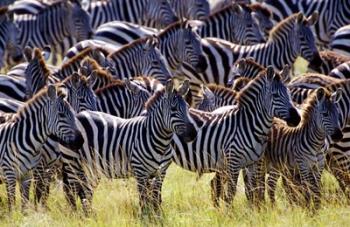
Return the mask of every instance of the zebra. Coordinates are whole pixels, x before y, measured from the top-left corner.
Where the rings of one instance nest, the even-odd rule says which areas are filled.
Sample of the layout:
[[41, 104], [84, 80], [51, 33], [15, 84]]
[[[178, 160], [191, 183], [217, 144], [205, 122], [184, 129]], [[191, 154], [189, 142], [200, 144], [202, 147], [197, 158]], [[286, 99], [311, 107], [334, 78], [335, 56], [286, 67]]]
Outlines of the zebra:
[[178, 19], [175, 14], [167, 0], [106, 0], [108, 1], [91, 2], [90, 4], [86, 4], [85, 10], [90, 14], [92, 20], [91, 23], [93, 29], [96, 29], [98, 26], [107, 22], [118, 20], [131, 22], [142, 25], [156, 28], [160, 29], [165, 27], [172, 23], [176, 22]]
[[323, 0], [325, 1], [311, 0], [289, 1], [287, 2], [283, 0], [265, 0], [262, 4], [266, 7], [272, 11], [274, 21], [281, 21], [285, 18], [294, 13], [301, 12], [307, 16], [311, 16], [314, 12], [319, 11], [320, 19], [315, 25], [312, 29], [316, 36], [316, 40], [318, 45], [325, 46], [329, 46], [331, 40], [337, 30], [342, 27], [350, 23], [350, 3], [346, 0]]
[[[207, 61], [208, 67], [204, 73], [198, 73], [189, 67], [183, 64], [183, 77], [191, 79], [191, 96], [196, 97], [200, 88], [200, 84], [214, 83], [224, 85], [228, 83], [232, 65], [239, 59], [244, 58], [253, 57], [256, 62], [264, 66], [272, 65], [277, 70], [281, 70], [286, 64], [293, 65], [296, 58], [300, 55], [309, 61], [311, 65], [317, 66], [321, 64], [321, 60], [315, 44], [313, 35], [309, 27], [316, 22], [317, 16], [317, 12], [306, 19], [301, 13], [293, 15], [281, 22], [270, 32], [268, 41], [266, 43], [248, 46], [237, 45], [214, 38], [208, 38], [202, 39], [203, 49]], [[280, 57], [276, 58], [277, 54]]]
[[208, 37], [214, 37], [224, 39], [233, 43], [250, 45], [260, 43], [265, 41], [254, 18], [252, 15], [251, 9], [244, 5], [232, 4], [212, 14], [206, 19], [199, 23], [197, 30], [198, 34], [203, 38]]
[[12, 60], [15, 62], [19, 62], [22, 58], [22, 52], [19, 46], [18, 39], [18, 33], [19, 31], [16, 25], [13, 20], [13, 14], [9, 13], [7, 9], [8, 8], [0, 8], [0, 69], [3, 67], [8, 60]]
[[340, 28], [336, 31], [332, 37], [330, 44], [330, 48], [334, 51], [345, 55], [350, 56], [350, 45], [348, 44], [350, 39], [350, 26], [348, 25], [347, 25]]
[[15, 115], [11, 120], [0, 125], [0, 129], [1, 139], [0, 143], [1, 147], [1, 166], [5, 179], [7, 189], [8, 201], [8, 207], [11, 212], [15, 199], [15, 195], [16, 179], [21, 181], [22, 208], [25, 208], [29, 195], [29, 182], [27, 172], [37, 165], [42, 154], [39, 150], [43, 143], [47, 140], [48, 136], [55, 137], [57, 140], [73, 149], [77, 149], [81, 147], [84, 141], [83, 137], [77, 129], [74, 115], [70, 106], [64, 99], [64, 95], [61, 90], [52, 85], [40, 92], [25, 104]]
[[[320, 87], [309, 97], [304, 104], [301, 123], [295, 128], [286, 127], [283, 123], [279, 122], [274, 123], [267, 145], [265, 153], [260, 165], [264, 165], [263, 169], [267, 172], [273, 172], [268, 179], [268, 193], [272, 202], [275, 202], [274, 196], [277, 180], [281, 174], [284, 178], [283, 182], [288, 195], [289, 196], [293, 195], [289, 181], [300, 183], [303, 187], [303, 193], [305, 197], [305, 202], [310, 206], [310, 198], [314, 203], [314, 209], [320, 208], [320, 186], [321, 175], [324, 168], [324, 152], [325, 138], [330, 135], [333, 141], [339, 141], [343, 136], [338, 119], [338, 111], [336, 104], [341, 98], [341, 90], [331, 93]], [[262, 182], [265, 177], [265, 173], [257, 173]]]
[[[24, 47], [26, 45], [38, 47], [43, 47], [47, 45], [54, 45], [62, 41], [66, 37], [73, 36], [79, 41], [87, 39], [92, 36], [92, 30], [90, 24], [90, 16], [82, 9], [80, 3], [75, 2], [60, 1], [52, 4], [35, 14], [30, 14], [16, 15], [15, 22], [19, 28], [19, 40], [20, 46]], [[49, 17], [51, 19], [47, 21]]]
[[171, 74], [168, 69], [167, 63], [157, 47], [159, 45], [157, 37], [151, 37], [153, 36], [137, 40], [127, 45], [115, 52], [108, 55], [107, 60], [113, 64], [113, 68], [117, 70], [115, 73], [115, 78], [121, 79], [128, 78], [141, 75], [150, 76], [158, 79], [161, 83], [165, 83], [169, 79], [171, 78]]
[[209, 15], [210, 11], [209, 3], [208, 0], [192, 0], [188, 1], [182, 0], [169, 0], [169, 2], [177, 17], [180, 18], [186, 18], [192, 20], [202, 20], [206, 19]]
[[348, 61], [341, 64], [332, 70], [329, 74], [330, 77], [339, 78], [345, 79], [350, 78], [350, 61]]
[[[229, 204], [232, 202], [236, 187], [237, 179], [240, 169], [245, 167], [256, 161], [262, 156], [262, 152], [265, 145], [265, 139], [268, 135], [269, 130], [272, 125], [273, 116], [279, 117], [287, 121], [288, 124], [295, 126], [299, 123], [300, 117], [291, 100], [290, 95], [279, 74], [275, 74], [271, 66], [267, 68], [257, 77], [250, 82], [237, 96], [236, 100], [237, 104], [228, 110], [222, 112], [210, 113], [190, 109], [191, 116], [199, 126], [197, 138], [191, 143], [186, 143], [175, 136], [174, 135], [173, 142], [174, 155], [173, 159], [175, 163], [183, 168], [191, 171], [195, 171], [201, 174], [209, 172], [218, 172], [217, 176], [212, 180], [211, 184], [215, 195], [221, 183], [218, 178], [223, 175], [228, 175], [228, 190], [225, 202]], [[218, 200], [214, 197], [214, 205], [218, 207]]]
[[[191, 21], [185, 20], [186, 21], [174, 23], [175, 24], [170, 25], [157, 35], [159, 42], [159, 49], [165, 58], [171, 71], [175, 74], [181, 74], [181, 68], [183, 64], [186, 64], [197, 72], [203, 72], [207, 66], [202, 49], [201, 39], [198, 34], [195, 33], [194, 28]], [[124, 45], [139, 37], [144, 37], [156, 33], [156, 31], [143, 27], [139, 27], [129, 23], [114, 21], [101, 26], [95, 33], [94, 39], [100, 40], [118, 46]]]
[[[195, 128], [188, 116], [188, 106], [182, 97], [188, 90], [189, 85], [187, 81], [175, 92], [172, 81], [170, 81], [162, 91], [156, 92], [146, 104], [146, 113], [142, 116], [134, 118], [128, 119], [117, 118], [110, 115], [99, 112], [86, 111], [82, 112], [77, 115], [78, 123], [80, 129], [86, 142], [78, 154], [67, 149], [62, 149], [65, 164], [64, 169], [64, 181], [66, 189], [71, 205], [75, 206], [75, 199], [70, 191], [77, 192], [86, 187], [78, 185], [88, 180], [80, 181], [81, 177], [85, 175], [84, 179], [90, 175], [103, 174], [109, 178], [133, 176], [136, 178], [140, 204], [143, 213], [149, 208], [152, 210], [159, 211], [161, 203], [161, 189], [163, 180], [167, 169], [171, 162], [172, 154], [171, 145], [172, 135], [176, 133], [181, 138], [185, 141], [190, 142], [196, 137], [197, 133]], [[106, 144], [107, 140], [101, 140], [98, 132], [105, 131], [105, 136], [109, 138]], [[88, 191], [85, 195], [92, 196], [92, 191]], [[83, 202], [92, 198], [82, 198]], [[84, 173], [82, 168], [89, 170]], [[114, 145], [119, 143], [119, 147]], [[92, 190], [91, 187], [87, 190]]]
[[340, 119], [343, 126], [343, 131], [344, 135], [342, 141], [336, 142], [330, 141], [330, 146], [328, 151], [326, 154], [326, 164], [327, 170], [333, 174], [337, 180], [341, 188], [346, 195], [348, 199], [350, 199], [349, 186], [349, 179], [350, 165], [348, 141], [349, 135], [349, 128], [348, 119], [350, 119], [349, 99], [350, 95], [350, 79], [338, 79], [322, 75], [314, 74], [294, 79], [289, 85], [293, 100], [297, 103], [302, 103], [317, 87], [324, 87], [328, 90], [335, 92], [339, 88], [343, 91], [342, 98], [337, 105], [340, 113]]
[[14, 0], [4, 0], [0, 3], [0, 7], [8, 6], [14, 3], [16, 1]]
[[308, 67], [308, 71], [315, 72], [327, 75], [335, 68], [345, 62], [346, 62], [350, 61], [350, 57], [343, 55], [333, 51], [329, 51], [327, 50], [325, 51], [320, 51], [319, 53], [322, 60], [322, 64], [318, 67], [310, 66]]

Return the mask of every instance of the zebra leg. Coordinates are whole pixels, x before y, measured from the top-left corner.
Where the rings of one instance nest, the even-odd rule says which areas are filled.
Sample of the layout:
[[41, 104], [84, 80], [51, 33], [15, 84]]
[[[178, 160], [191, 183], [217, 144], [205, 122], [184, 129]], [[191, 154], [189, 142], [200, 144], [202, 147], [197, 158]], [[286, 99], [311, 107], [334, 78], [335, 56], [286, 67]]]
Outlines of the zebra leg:
[[8, 199], [8, 206], [9, 212], [12, 212], [12, 207], [14, 206], [15, 202], [16, 183], [16, 177], [14, 172], [13, 171], [9, 171], [5, 170], [4, 171], [6, 186], [7, 193]]
[[265, 174], [266, 170], [265, 163], [264, 159], [261, 159], [250, 167], [249, 169], [252, 173], [251, 174], [251, 180], [253, 199], [253, 204], [254, 202], [259, 208], [261, 204], [265, 202]]
[[275, 195], [277, 183], [280, 176], [279, 172], [277, 170], [273, 169], [274, 170], [271, 170], [267, 179], [268, 191], [269, 198], [273, 207], [275, 204]]
[[246, 168], [245, 168], [242, 170], [243, 176], [245, 190], [245, 193], [247, 200], [250, 205], [252, 205], [254, 201], [253, 198], [253, 190], [255, 187], [257, 185], [252, 182], [252, 172], [251, 172]]
[[52, 181], [53, 169], [46, 169], [42, 163], [34, 170], [33, 174], [34, 176], [34, 198], [35, 206], [36, 208], [38, 203], [39, 203], [44, 207], [47, 209], [47, 201], [49, 193], [50, 188], [50, 184]]
[[[238, 165], [233, 162], [228, 164], [228, 180], [227, 189], [227, 193], [225, 196], [225, 202], [227, 206], [231, 206], [233, 201], [234, 195], [235, 197], [236, 191], [237, 183], [240, 170], [240, 165]], [[229, 159], [228, 161], [230, 161]]]
[[287, 176], [282, 176], [282, 182], [283, 188], [286, 194], [287, 199], [290, 204], [296, 204], [297, 202], [297, 196], [296, 191], [293, 190], [293, 186], [290, 184], [292, 184], [291, 180], [286, 177]]
[[149, 210], [149, 203], [150, 191], [151, 187], [150, 186], [150, 182], [148, 178], [146, 177], [138, 177], [136, 178], [137, 182], [137, 187], [139, 194], [139, 202], [141, 210], [142, 215], [147, 214]]
[[21, 204], [22, 210], [23, 213], [26, 210], [29, 199], [30, 188], [31, 184], [31, 176], [27, 176], [25, 179], [21, 180], [20, 188], [21, 200], [22, 206]]
[[314, 209], [317, 210], [320, 208], [321, 201], [321, 197], [320, 184], [321, 175], [320, 171], [316, 171], [315, 173], [310, 173], [311, 176], [309, 177], [310, 179], [310, 188], [312, 192], [313, 201], [314, 205]]
[[63, 184], [63, 188], [67, 202], [68, 202], [72, 209], [76, 211], [77, 209], [75, 196], [73, 192], [73, 188], [71, 183], [72, 179], [69, 179], [72, 177], [68, 176], [73, 173], [69, 173], [70, 171], [67, 164], [66, 166], [65, 163], [62, 168]]
[[214, 177], [211, 181], [210, 183], [211, 185], [212, 199], [214, 207], [218, 208], [219, 206], [219, 201], [221, 196], [222, 199], [223, 195], [223, 185], [224, 187], [223, 177], [222, 173], [217, 172]]
[[152, 183], [152, 203], [154, 211], [158, 214], [161, 212], [161, 208], [162, 198], [161, 193], [162, 189], [162, 185], [165, 177], [165, 171], [156, 177], [155, 178]]

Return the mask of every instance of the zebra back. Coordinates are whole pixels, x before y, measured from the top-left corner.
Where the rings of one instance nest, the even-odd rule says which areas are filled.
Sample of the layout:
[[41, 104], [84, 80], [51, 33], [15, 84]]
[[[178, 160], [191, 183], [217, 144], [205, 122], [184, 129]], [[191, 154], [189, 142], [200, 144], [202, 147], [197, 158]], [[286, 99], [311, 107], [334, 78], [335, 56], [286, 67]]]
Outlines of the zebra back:
[[345, 79], [346, 79], [350, 78], [350, 61], [344, 62], [346, 63], [341, 64], [332, 70], [329, 74], [330, 77]]
[[334, 51], [347, 56], [350, 56], [350, 47], [349, 43], [350, 37], [350, 26], [348, 25], [347, 25], [340, 28], [336, 31], [332, 37], [330, 45], [330, 48]]
[[164, 58], [161, 54], [157, 47], [158, 46], [158, 42], [157, 38], [153, 37], [149, 37], [137, 40], [125, 46], [119, 50], [115, 52], [110, 54], [107, 58], [114, 66], [112, 67], [116, 69], [115, 75], [117, 79], [131, 78], [131, 77], [143, 75], [153, 77], [157, 79], [162, 83], [164, 83], [171, 78], [171, 74], [168, 70], [167, 65]]
[[105, 1], [92, 2], [87, 8], [87, 10], [91, 16], [92, 20], [92, 27], [95, 29], [100, 25], [107, 22], [117, 20], [131, 22], [142, 25], [150, 27], [159, 28], [157, 29], [163, 28], [172, 23], [178, 20], [169, 3], [167, 0], [109, 0]]
[[202, 20], [206, 19], [209, 15], [210, 11], [209, 3], [208, 0], [188, 0], [190, 1], [182, 0], [170, 0], [169, 2], [171, 6], [175, 12], [177, 17], [180, 18], [186, 18], [192, 20]]
[[343, 55], [333, 51], [321, 51], [320, 54], [321, 60], [322, 58], [322, 63], [319, 67], [309, 66], [308, 69], [319, 73], [327, 75], [335, 68], [345, 62], [346, 62], [350, 61], [350, 57], [348, 56]]

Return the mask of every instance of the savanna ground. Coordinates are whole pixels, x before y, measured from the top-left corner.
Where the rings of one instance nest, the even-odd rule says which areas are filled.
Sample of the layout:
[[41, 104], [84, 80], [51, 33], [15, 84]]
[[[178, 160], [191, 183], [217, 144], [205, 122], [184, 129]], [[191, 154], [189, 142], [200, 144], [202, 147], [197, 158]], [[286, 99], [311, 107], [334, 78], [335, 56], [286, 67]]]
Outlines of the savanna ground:
[[[272, 207], [269, 203], [262, 209], [253, 209], [248, 205], [245, 197], [243, 183], [241, 179], [238, 185], [237, 193], [232, 208], [215, 209], [212, 205], [210, 198], [210, 181], [213, 175], [205, 175], [198, 179], [196, 174], [185, 171], [173, 164], [169, 169], [163, 187], [163, 216], [153, 219], [140, 218], [139, 213], [138, 198], [135, 179], [121, 180], [111, 180], [103, 179], [95, 192], [93, 203], [94, 215], [89, 218], [85, 217], [79, 206], [79, 212], [73, 212], [70, 208], [64, 197], [61, 183], [55, 183], [52, 187], [49, 202], [50, 210], [46, 211], [40, 207], [36, 212], [32, 204], [25, 214], [20, 213], [20, 196], [17, 190], [17, 201], [15, 211], [9, 215], [7, 211], [7, 197], [4, 184], [0, 188], [0, 226], [119, 226], [151, 226], [155, 225], [172, 226], [349, 226], [350, 220], [350, 206], [346, 201], [345, 196], [339, 192], [338, 186], [334, 178], [327, 173], [323, 175], [323, 197], [321, 209], [314, 215], [302, 208], [289, 206], [282, 188], [278, 186], [276, 207]], [[298, 64], [297, 71], [304, 71], [306, 65], [302, 62]]]

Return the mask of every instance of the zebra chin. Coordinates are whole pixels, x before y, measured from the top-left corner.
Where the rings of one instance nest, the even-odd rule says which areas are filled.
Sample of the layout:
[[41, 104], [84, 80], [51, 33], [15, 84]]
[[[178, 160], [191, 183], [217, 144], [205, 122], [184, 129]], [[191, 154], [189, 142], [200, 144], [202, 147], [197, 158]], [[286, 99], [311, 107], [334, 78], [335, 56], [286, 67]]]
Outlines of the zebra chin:
[[80, 131], [75, 131], [74, 136], [75, 137], [64, 138], [60, 138], [56, 136], [52, 135], [49, 137], [64, 146], [72, 150], [76, 150], [80, 149], [83, 145], [84, 143], [84, 139]]
[[334, 142], [338, 142], [343, 138], [343, 134], [342, 132], [338, 127], [332, 135], [331, 134], [331, 138]]
[[176, 135], [182, 140], [187, 143], [191, 142], [195, 140], [197, 136], [197, 131], [195, 127], [191, 124], [190, 123], [183, 126], [178, 126], [176, 129]]
[[293, 127], [297, 126], [300, 122], [301, 121], [301, 117], [297, 110], [294, 108], [290, 108], [289, 111], [289, 116], [283, 120], [287, 121], [286, 122], [288, 126]]

